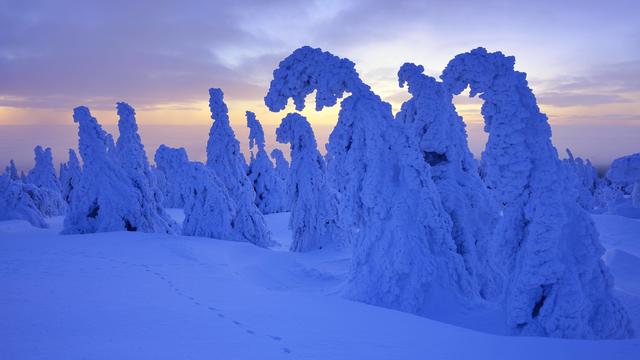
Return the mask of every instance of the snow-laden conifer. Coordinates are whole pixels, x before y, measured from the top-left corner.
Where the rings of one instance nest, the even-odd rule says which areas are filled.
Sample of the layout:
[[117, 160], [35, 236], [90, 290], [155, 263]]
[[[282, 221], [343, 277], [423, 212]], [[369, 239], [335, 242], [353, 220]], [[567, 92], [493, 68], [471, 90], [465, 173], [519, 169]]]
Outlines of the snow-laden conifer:
[[20, 178], [18, 174], [16, 166], [14, 160], [12, 159], [9, 164], [5, 169], [5, 173], [4, 174], [8, 176], [10, 180], [19, 180]]
[[34, 226], [43, 228], [47, 227], [44, 216], [38, 208], [36, 202], [41, 201], [42, 191], [36, 186], [32, 184], [28, 184], [16, 179], [11, 179], [11, 171], [0, 175], [0, 220], [26, 220]]
[[291, 113], [284, 117], [276, 131], [278, 143], [290, 143], [292, 160], [289, 176], [289, 180], [291, 217], [289, 225], [293, 232], [293, 241], [290, 250], [301, 252], [321, 249], [326, 246], [339, 247], [343, 245], [345, 235], [337, 223], [337, 200], [325, 177], [325, 162], [318, 150], [316, 140], [312, 129], [306, 118], [296, 113]]
[[[262, 126], [253, 112], [246, 111], [247, 125], [249, 129], [249, 146], [251, 150], [251, 161], [249, 165], [247, 174], [254, 187], [256, 198], [256, 205], [263, 214], [281, 212], [287, 210], [286, 184], [276, 173], [272, 162], [265, 149], [265, 145], [264, 132]], [[254, 147], [257, 148], [254, 154]]]
[[41, 213], [46, 216], [56, 216], [65, 214], [67, 208], [67, 204], [63, 199], [61, 192], [61, 187], [54, 168], [51, 148], [44, 149], [39, 145], [34, 148], [35, 158], [35, 164], [34, 168], [30, 170], [26, 178], [27, 183], [35, 185], [40, 189], [41, 196], [34, 200]]
[[180, 171], [185, 178], [186, 189], [184, 210], [185, 218], [182, 227], [182, 235], [197, 236], [228, 240], [242, 240], [243, 231], [234, 225], [237, 217], [237, 209], [234, 201], [227, 191], [225, 187], [211, 168], [200, 163], [176, 163], [176, 169]]
[[289, 98], [293, 99], [297, 110], [303, 110], [306, 96], [316, 90], [316, 109], [335, 105], [346, 91], [352, 94], [342, 101], [338, 122], [327, 145], [328, 177], [340, 194], [339, 218], [341, 226], [347, 226], [352, 239], [353, 253], [351, 269], [345, 292], [348, 297], [369, 303], [428, 315], [444, 307], [470, 303], [477, 295], [476, 288], [464, 267], [464, 261], [455, 250], [455, 244], [451, 236], [451, 221], [442, 204], [428, 167], [417, 148], [412, 147], [400, 126], [395, 125], [390, 105], [384, 102], [361, 81], [351, 61], [307, 46], [295, 51], [281, 62], [275, 71], [265, 102], [271, 111], [284, 110]]
[[424, 67], [406, 62], [398, 72], [399, 85], [403, 87], [406, 83], [412, 98], [405, 102], [396, 118], [402, 125], [413, 146], [419, 149], [425, 162], [430, 165], [432, 177], [439, 192], [445, 209], [452, 221], [452, 236], [456, 246], [456, 251], [463, 257], [466, 269], [479, 285], [481, 293], [485, 298], [495, 298], [501, 293], [502, 280], [491, 263], [491, 237], [498, 219], [498, 209], [480, 177], [476, 162], [468, 146], [464, 122], [456, 112], [451, 93], [442, 84], [431, 77], [423, 74]]
[[278, 176], [282, 179], [285, 184], [288, 182], [289, 170], [289, 163], [281, 150], [276, 148], [271, 151], [271, 157], [275, 162], [275, 171]]
[[62, 196], [65, 201], [69, 204], [71, 202], [71, 198], [73, 190], [77, 186], [82, 174], [81, 167], [75, 151], [73, 149], [69, 149], [69, 158], [68, 162], [60, 164], [60, 180]]
[[230, 125], [227, 106], [224, 102], [222, 89], [213, 88], [209, 90], [211, 117], [214, 121], [210, 131], [207, 146], [207, 166], [212, 169], [226, 189], [229, 195], [234, 200], [236, 212], [233, 221], [235, 232], [239, 236], [231, 240], [247, 241], [263, 247], [272, 245], [271, 235], [266, 225], [263, 215], [255, 205], [255, 192], [251, 183], [246, 174], [247, 167], [234, 132]]
[[570, 149], [566, 149], [568, 158], [563, 160], [563, 164], [567, 168], [569, 176], [569, 181], [573, 182], [578, 202], [585, 210], [590, 211], [594, 209], [597, 205], [597, 200], [595, 196], [598, 185], [598, 178], [596, 170], [588, 159], [586, 161], [579, 157], [574, 157]]
[[[164, 218], [158, 215], [156, 204], [150, 206], [144, 202], [150, 199], [143, 194], [149, 190], [141, 188], [145, 184], [144, 180], [134, 181], [129, 171], [125, 170], [120, 160], [130, 146], [120, 145], [121, 151], [117, 151], [111, 135], [104, 131], [87, 107], [81, 106], [74, 109], [73, 119], [79, 126], [79, 152], [83, 162], [82, 177], [73, 193], [69, 211], [65, 219], [63, 233], [71, 234], [116, 231], [173, 232]], [[122, 126], [125, 134], [122, 141], [126, 138], [136, 140], [128, 130], [135, 131], [131, 124]], [[140, 160], [128, 159], [129, 166], [144, 163]]]
[[141, 139], [138, 133], [138, 128], [135, 116], [135, 111], [128, 103], [120, 102], [117, 104], [119, 136], [116, 145], [116, 151], [118, 156], [119, 164], [127, 174], [138, 196], [137, 200], [140, 213], [136, 215], [134, 226], [140, 231], [147, 232], [174, 233], [179, 232], [179, 227], [166, 213], [163, 207], [162, 194], [158, 188], [155, 177], [151, 170]]
[[185, 148], [172, 148], [163, 144], [158, 147], [155, 153], [154, 158], [157, 172], [161, 178], [163, 183], [162, 187], [164, 198], [164, 206], [170, 208], [183, 208], [185, 205], [186, 194], [188, 190], [188, 185], [189, 178], [184, 172], [189, 161]]
[[606, 176], [610, 183], [608, 193], [609, 212], [629, 217], [640, 218], [640, 152], [615, 159], [606, 174]]
[[498, 226], [497, 237], [498, 259], [510, 276], [505, 302], [508, 325], [512, 333], [573, 338], [619, 338], [631, 336], [632, 330], [626, 311], [613, 295], [613, 280], [601, 258], [604, 251], [598, 240], [598, 233], [589, 215], [579, 205], [566, 180], [566, 173], [551, 142], [551, 130], [546, 117], [537, 106], [535, 96], [527, 85], [526, 74], [514, 70], [515, 58], [506, 56], [499, 52], [489, 53], [482, 47], [459, 55], [449, 62], [441, 77], [443, 81], [453, 94], [459, 94], [470, 85], [470, 96], [478, 95], [484, 101], [482, 112], [489, 137], [483, 156], [486, 174], [485, 180], [502, 207], [503, 215]]

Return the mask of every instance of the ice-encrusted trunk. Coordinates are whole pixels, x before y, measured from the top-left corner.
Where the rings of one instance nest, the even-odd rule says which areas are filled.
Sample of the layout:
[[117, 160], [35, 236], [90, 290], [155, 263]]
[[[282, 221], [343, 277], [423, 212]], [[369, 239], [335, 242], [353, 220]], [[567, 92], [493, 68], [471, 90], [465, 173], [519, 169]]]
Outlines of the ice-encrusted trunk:
[[[249, 165], [247, 174], [252, 184], [256, 194], [256, 204], [262, 213], [266, 214], [280, 212], [287, 210], [286, 186], [284, 182], [276, 173], [272, 162], [265, 149], [264, 131], [259, 121], [253, 112], [246, 111], [247, 125], [249, 129], [249, 146], [252, 152], [251, 161]], [[254, 156], [253, 149], [254, 147], [258, 148]]]
[[149, 232], [168, 233], [172, 234], [181, 232], [178, 224], [167, 215], [163, 207], [163, 196], [157, 186], [156, 178], [152, 172], [140, 137], [138, 133], [138, 128], [135, 116], [135, 111], [128, 103], [118, 101], [117, 105], [119, 136], [115, 146], [120, 165], [126, 173], [138, 195], [140, 213], [132, 224], [138, 231]]
[[73, 190], [77, 186], [82, 174], [82, 170], [79, 161], [75, 152], [73, 149], [69, 149], [69, 159], [67, 163], [62, 163], [60, 166], [60, 179], [62, 196], [66, 203], [70, 204], [72, 200], [72, 196]]
[[444, 209], [438, 192], [431, 178], [430, 170], [417, 148], [413, 148], [401, 128], [395, 124], [390, 105], [384, 102], [361, 81], [351, 61], [307, 46], [295, 51], [281, 62], [275, 72], [265, 102], [271, 111], [280, 111], [285, 107], [289, 98], [293, 98], [297, 110], [303, 110], [306, 96], [316, 90], [316, 109], [335, 105], [346, 91], [352, 94], [342, 101], [338, 122], [327, 145], [328, 175], [341, 195], [339, 213], [341, 226], [348, 226], [353, 248], [352, 264], [345, 291], [347, 297], [373, 304], [423, 314], [434, 314], [444, 307], [467, 304], [477, 298], [476, 287], [465, 271], [463, 259], [455, 252], [455, 244], [451, 236], [451, 221]]
[[293, 232], [293, 241], [290, 248], [291, 251], [302, 252], [321, 249], [327, 247], [337, 248], [343, 246], [345, 234], [337, 223], [337, 199], [334, 192], [327, 183], [325, 176], [325, 162], [318, 150], [316, 140], [312, 129], [306, 118], [296, 113], [291, 113], [284, 117], [276, 132], [278, 142], [290, 144], [292, 158], [288, 185], [290, 197], [289, 202], [291, 210], [291, 215], [289, 226]]
[[209, 90], [211, 117], [214, 121], [210, 131], [207, 146], [207, 166], [213, 170], [235, 203], [235, 217], [232, 222], [235, 230], [233, 238], [228, 240], [247, 241], [259, 246], [266, 247], [272, 245], [271, 235], [266, 225], [263, 215], [255, 204], [255, 192], [251, 183], [246, 174], [246, 163], [240, 151], [239, 143], [229, 122], [228, 110], [223, 98], [223, 93], [221, 89], [213, 88]]
[[532, 91], [527, 85], [526, 74], [514, 70], [515, 58], [506, 56], [499, 52], [489, 53], [482, 47], [459, 55], [449, 62], [441, 77], [445, 84], [453, 94], [459, 94], [470, 85], [470, 96], [478, 95], [484, 101], [482, 112], [489, 137], [483, 156], [486, 174], [485, 180], [502, 207], [503, 214], [496, 235], [500, 252], [498, 256], [505, 272], [510, 275], [505, 301], [508, 326], [513, 333], [520, 334], [575, 338], [622, 338], [631, 336], [632, 328], [625, 310], [613, 294], [613, 280], [601, 258], [604, 251], [598, 240], [598, 233], [589, 215], [578, 204], [574, 192], [567, 188], [566, 173], [551, 142], [551, 130], [546, 117], [539, 109]]
[[189, 178], [184, 172], [189, 161], [185, 148], [172, 148], [163, 144], [158, 147], [155, 153], [154, 157], [157, 173], [162, 174], [163, 184], [164, 206], [171, 208], [184, 208], [188, 191]]
[[39, 188], [41, 194], [35, 202], [41, 213], [46, 216], [55, 216], [64, 215], [67, 209], [67, 205], [62, 196], [60, 183], [56, 175], [53, 160], [51, 148], [44, 149], [39, 145], [34, 148], [35, 158], [35, 164], [34, 168], [30, 170], [26, 178], [26, 183], [32, 184]]
[[425, 162], [429, 164], [432, 177], [443, 203], [445, 209], [452, 221], [452, 237], [456, 245], [456, 251], [464, 260], [466, 270], [479, 286], [480, 294], [485, 298], [496, 299], [502, 291], [502, 275], [497, 272], [492, 263], [492, 235], [499, 216], [498, 208], [480, 177], [476, 161], [469, 149], [464, 122], [455, 109], [452, 95], [442, 84], [432, 77], [423, 74], [424, 67], [406, 62], [398, 72], [399, 85], [403, 87], [405, 82], [412, 97], [403, 104], [400, 112], [396, 114], [396, 120], [402, 124], [412, 146], [419, 149]]

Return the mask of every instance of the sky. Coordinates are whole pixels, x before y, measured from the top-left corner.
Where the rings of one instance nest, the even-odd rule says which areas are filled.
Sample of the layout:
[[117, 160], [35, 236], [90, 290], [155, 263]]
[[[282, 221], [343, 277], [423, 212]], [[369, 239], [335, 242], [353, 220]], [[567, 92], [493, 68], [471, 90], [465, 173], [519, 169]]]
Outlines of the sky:
[[[269, 113], [263, 102], [273, 71], [281, 60], [297, 48], [307, 44], [353, 60], [363, 80], [397, 110], [408, 97], [405, 89], [398, 86], [397, 71], [404, 62], [422, 64], [430, 75], [438, 77], [451, 57], [479, 46], [516, 56], [516, 70], [527, 72], [529, 83], [552, 126], [553, 140], [562, 157], [567, 146], [578, 156], [589, 158], [597, 165], [606, 166], [615, 158], [640, 150], [640, 2], [628, 0], [596, 1], [492, 1], [364, 1], [292, 1], [286, 0], [264, 1], [118, 1], [76, 1], [0, 0], [0, 166], [13, 158], [25, 172], [33, 165], [33, 146], [52, 146], [56, 162], [65, 160], [68, 148], [77, 146], [77, 129], [72, 120], [72, 108], [86, 104], [107, 130], [117, 135], [115, 103], [124, 100], [136, 108], [141, 135], [150, 158], [158, 145], [185, 146], [192, 160], [203, 160], [211, 120], [208, 108], [208, 87], [223, 88], [233, 126], [247, 154], [246, 109], [255, 112], [265, 128], [268, 147], [285, 148], [275, 142], [275, 127], [292, 106], [280, 113]], [[466, 121], [471, 150], [479, 157], [485, 142], [479, 100], [463, 94], [455, 98], [456, 108]], [[309, 105], [304, 112], [314, 127], [319, 144], [324, 144], [337, 118], [337, 106], [318, 113]]]

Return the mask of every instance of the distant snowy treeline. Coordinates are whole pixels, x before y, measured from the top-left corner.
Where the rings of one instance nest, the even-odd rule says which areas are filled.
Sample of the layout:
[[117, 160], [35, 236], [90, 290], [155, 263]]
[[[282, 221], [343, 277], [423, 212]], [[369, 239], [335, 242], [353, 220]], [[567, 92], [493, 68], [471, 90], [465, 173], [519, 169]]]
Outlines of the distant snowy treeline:
[[[472, 312], [483, 305], [502, 308], [508, 331], [514, 334], [578, 338], [625, 338], [634, 334], [626, 311], [612, 293], [613, 280], [601, 258], [604, 252], [589, 212], [606, 212], [640, 218], [640, 153], [615, 160], [606, 176], [600, 179], [590, 162], [572, 155], [561, 161], [551, 141], [551, 128], [527, 85], [526, 74], [514, 70], [515, 58], [480, 48], [455, 56], [438, 79], [425, 75], [423, 66], [407, 63], [398, 70], [398, 81], [411, 95], [397, 114], [361, 80], [352, 61], [305, 46], [284, 59], [274, 73], [264, 104], [273, 112], [282, 111], [292, 98], [297, 112], [304, 109], [307, 96], [314, 92], [317, 111], [340, 103], [339, 118], [327, 145], [327, 155], [320, 155], [311, 124], [299, 113], [286, 114], [276, 132], [278, 142], [290, 144], [290, 166], [280, 150], [266, 151], [263, 128], [253, 112], [246, 113], [250, 144], [250, 161], [247, 165], [230, 122], [221, 89], [209, 89], [212, 121], [205, 164], [189, 161], [186, 151], [161, 145], [154, 154], [155, 167], [150, 165], [139, 137], [134, 108], [125, 103], [117, 103], [119, 139], [106, 132], [86, 107], [75, 108], [73, 118], [79, 127], [79, 150], [82, 167], [73, 149], [56, 177], [50, 149], [35, 148], [36, 167], [27, 174], [19, 176], [12, 161], [0, 179], [0, 219], [23, 219], [44, 228], [46, 216], [65, 215], [64, 234], [112, 231], [141, 231], [246, 241], [265, 248], [274, 245], [262, 214], [291, 210], [292, 252], [334, 248], [352, 252], [350, 277], [344, 287], [344, 296], [363, 302], [428, 316], [440, 312]], [[464, 123], [453, 104], [453, 97], [468, 88], [483, 100], [482, 113], [489, 138], [479, 163], [470, 152]], [[164, 207], [184, 207], [185, 221], [178, 225], [165, 214]]]

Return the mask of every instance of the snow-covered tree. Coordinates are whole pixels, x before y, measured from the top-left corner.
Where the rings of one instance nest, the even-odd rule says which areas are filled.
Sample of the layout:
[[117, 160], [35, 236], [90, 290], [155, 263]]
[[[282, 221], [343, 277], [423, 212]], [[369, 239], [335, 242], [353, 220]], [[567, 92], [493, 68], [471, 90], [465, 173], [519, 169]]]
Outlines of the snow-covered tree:
[[295, 113], [291, 113], [283, 118], [281, 125], [276, 130], [278, 143], [290, 143], [292, 160], [289, 179], [291, 217], [289, 225], [293, 232], [293, 241], [290, 250], [301, 252], [321, 249], [326, 246], [338, 247], [342, 246], [346, 236], [337, 223], [337, 198], [325, 179], [325, 162], [318, 150], [316, 140], [312, 129], [305, 117]]
[[68, 205], [71, 201], [71, 195], [73, 190], [77, 185], [81, 177], [82, 173], [81, 167], [79, 161], [75, 152], [73, 149], [69, 149], [69, 159], [67, 163], [60, 164], [60, 178], [62, 197], [66, 201]]
[[570, 149], [566, 149], [568, 158], [563, 160], [563, 164], [567, 168], [569, 176], [569, 181], [573, 182], [578, 202], [585, 210], [590, 211], [596, 207], [596, 200], [595, 196], [598, 180], [597, 172], [595, 168], [588, 159], [586, 161], [579, 157], [574, 157]]
[[51, 148], [44, 149], [40, 146], [36, 146], [34, 150], [35, 156], [35, 167], [27, 174], [26, 182], [34, 185], [41, 189], [41, 194], [36, 201], [36, 205], [44, 216], [54, 216], [63, 215], [66, 211], [67, 205], [62, 196], [60, 183], [56, 175], [53, 160]]
[[162, 177], [163, 184], [164, 206], [171, 208], [184, 208], [185, 204], [186, 195], [188, 191], [189, 179], [183, 172], [189, 164], [189, 160], [185, 148], [172, 148], [163, 144], [159, 146], [155, 153], [154, 159], [156, 164], [157, 175]]
[[11, 178], [12, 171], [7, 173], [0, 175], [0, 220], [26, 220], [34, 226], [44, 228], [48, 227], [44, 219], [44, 216], [38, 208], [36, 203], [43, 195], [41, 190], [36, 186], [32, 184], [26, 184], [16, 179]]
[[289, 172], [289, 163], [284, 156], [283, 152], [279, 149], [276, 148], [271, 151], [271, 157], [275, 162], [275, 171], [278, 176], [282, 179], [285, 184], [288, 182]]
[[[144, 202], [150, 199], [144, 195], [145, 189], [140, 188], [144, 183], [144, 179], [135, 184], [130, 172], [135, 164], [144, 164], [141, 160], [128, 159], [127, 171], [120, 162], [120, 158], [127, 152], [134, 157], [136, 137], [129, 133], [135, 131], [129, 119], [124, 119], [130, 124], [123, 124], [120, 131], [124, 131], [122, 141], [133, 141], [134, 144], [121, 144], [118, 152], [112, 138], [91, 115], [87, 107], [81, 106], [74, 109], [73, 119], [79, 126], [79, 151], [83, 161], [83, 169], [81, 178], [73, 192], [69, 211], [65, 219], [63, 233], [72, 234], [114, 231], [173, 232], [163, 217], [158, 214], [156, 204], [149, 205]], [[121, 116], [126, 116], [129, 111], [125, 111]]]
[[606, 177], [610, 181], [609, 198], [609, 211], [621, 215], [640, 218], [640, 152], [615, 159], [607, 172]]
[[412, 147], [402, 129], [394, 121], [390, 105], [384, 102], [362, 82], [354, 67], [354, 63], [318, 49], [304, 47], [296, 50], [281, 62], [275, 71], [265, 102], [271, 111], [279, 111], [285, 108], [289, 98], [293, 98], [297, 111], [304, 108], [306, 96], [316, 90], [316, 110], [335, 105], [345, 92], [351, 92], [350, 96], [342, 100], [338, 122], [327, 145], [328, 177], [337, 188], [341, 197], [339, 209], [340, 225], [349, 227], [353, 250], [352, 264], [345, 292], [347, 297], [373, 304], [427, 315], [457, 303], [466, 304], [476, 298], [475, 286], [464, 268], [464, 261], [455, 250], [455, 244], [451, 236], [451, 222], [442, 205], [440, 197], [419, 149]]
[[424, 161], [428, 163], [431, 170], [432, 177], [439, 192], [445, 209], [452, 221], [452, 236], [456, 246], [456, 250], [464, 260], [466, 269], [479, 285], [482, 296], [486, 298], [495, 298], [501, 293], [502, 280], [490, 262], [491, 256], [492, 234], [498, 219], [498, 209], [480, 177], [476, 161], [469, 149], [464, 122], [455, 109], [452, 95], [442, 84], [432, 77], [423, 74], [424, 67], [406, 62], [398, 72], [399, 84], [402, 88], [406, 82], [411, 98], [403, 104], [401, 110], [395, 117], [402, 125], [413, 146], [420, 149]]
[[37, 186], [52, 189], [60, 189], [60, 184], [56, 176], [55, 169], [53, 165], [53, 160], [51, 148], [44, 149], [39, 145], [34, 148], [35, 158], [35, 165], [33, 169], [28, 172], [27, 179], [28, 182]]
[[[249, 146], [251, 150], [251, 161], [249, 165], [247, 174], [253, 185], [256, 195], [256, 205], [264, 215], [265, 214], [287, 211], [286, 185], [276, 173], [271, 160], [265, 150], [265, 141], [263, 128], [253, 112], [246, 111], [247, 125], [249, 129]], [[254, 155], [253, 148], [258, 148]]]
[[537, 106], [535, 96], [527, 84], [526, 74], [514, 70], [515, 58], [506, 56], [499, 52], [489, 53], [482, 47], [459, 55], [449, 62], [441, 77], [443, 81], [453, 94], [459, 94], [470, 85], [470, 96], [478, 95], [484, 101], [482, 112], [489, 137], [483, 156], [486, 173], [485, 180], [502, 207], [502, 215], [497, 232], [498, 247], [501, 251], [497, 256], [510, 277], [505, 302], [508, 325], [513, 333], [572, 338], [622, 338], [632, 335], [632, 329], [625, 309], [613, 295], [613, 280], [601, 258], [604, 251], [598, 240], [598, 233], [589, 215], [578, 205], [575, 193], [568, 188], [565, 171], [551, 142], [551, 130], [546, 117]]
[[200, 163], [177, 163], [175, 169], [179, 169], [185, 178], [186, 189], [184, 210], [185, 216], [182, 231], [183, 235], [207, 237], [228, 240], [236, 240], [241, 239], [242, 233], [234, 223], [237, 216], [237, 209], [235, 203], [220, 180], [212, 169]]
[[235, 204], [236, 211], [233, 224], [236, 236], [229, 240], [246, 241], [265, 247], [272, 245], [271, 235], [268, 229], [263, 215], [255, 205], [255, 192], [251, 183], [246, 174], [247, 167], [234, 132], [230, 125], [227, 106], [224, 102], [222, 89], [213, 88], [209, 90], [210, 98], [209, 104], [214, 122], [211, 128], [207, 145], [207, 165], [213, 170], [228, 192]]
[[119, 137], [116, 144], [116, 149], [120, 166], [124, 169], [137, 192], [139, 198], [140, 214], [134, 226], [140, 231], [149, 232], [172, 233], [179, 232], [179, 226], [164, 212], [162, 194], [158, 188], [155, 177], [152, 172], [140, 137], [138, 133], [138, 128], [135, 116], [135, 110], [125, 102], [117, 102]]
[[10, 161], [9, 165], [5, 168], [5, 172], [4, 174], [8, 176], [11, 181], [19, 180], [20, 178], [17, 172], [17, 169], [14, 160], [10, 160]]

